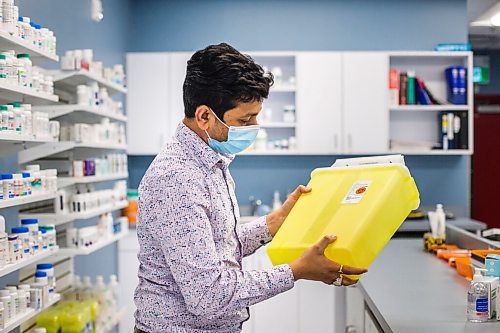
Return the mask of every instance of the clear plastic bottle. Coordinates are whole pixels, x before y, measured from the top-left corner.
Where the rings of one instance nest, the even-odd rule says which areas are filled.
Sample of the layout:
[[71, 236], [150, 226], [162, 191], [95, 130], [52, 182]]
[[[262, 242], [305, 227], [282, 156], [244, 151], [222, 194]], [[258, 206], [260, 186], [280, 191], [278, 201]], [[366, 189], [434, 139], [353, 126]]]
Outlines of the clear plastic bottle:
[[113, 308], [115, 312], [118, 310], [119, 296], [119, 284], [116, 275], [112, 275], [111, 274], [110, 279], [108, 286], [109, 291], [110, 290], [112, 296], [113, 304]]
[[488, 289], [487, 285], [483, 282], [484, 278], [481, 272], [486, 270], [484, 269], [475, 268], [475, 273], [468, 292], [467, 297], [467, 320], [470, 322], [484, 322], [488, 321], [489, 317], [488, 304]]
[[14, 0], [2, 0], [3, 24], [3, 29], [10, 33], [10, 34], [14, 34], [16, 30], [16, 25], [17, 17], [15, 17]]
[[93, 290], [93, 288], [90, 276], [84, 276], [83, 281], [83, 282], [80, 294], [80, 300], [85, 300], [93, 298], [92, 288]]
[[19, 81], [19, 85], [29, 88], [33, 87], [32, 86], [32, 79], [31, 75], [32, 65], [29, 54], [22, 53], [24, 54], [19, 54], [17, 55], [18, 61], [18, 69]]

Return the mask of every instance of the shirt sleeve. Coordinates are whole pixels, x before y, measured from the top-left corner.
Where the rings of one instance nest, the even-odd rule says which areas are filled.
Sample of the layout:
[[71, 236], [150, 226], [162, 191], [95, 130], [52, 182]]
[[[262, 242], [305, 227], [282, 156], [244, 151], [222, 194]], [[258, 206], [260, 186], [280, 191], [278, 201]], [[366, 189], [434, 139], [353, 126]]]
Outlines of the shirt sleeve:
[[243, 256], [247, 256], [255, 252], [258, 248], [272, 240], [272, 237], [269, 233], [266, 220], [268, 216], [264, 216], [248, 223], [244, 223], [239, 225], [238, 230], [238, 236], [242, 245]]
[[196, 315], [221, 315], [229, 311], [240, 310], [292, 288], [294, 284], [293, 274], [289, 265], [279, 265], [265, 270], [255, 271], [244, 271], [237, 267], [226, 267], [219, 258], [217, 253], [209, 219], [210, 214], [209, 201], [205, 199], [209, 194], [202, 181], [187, 177], [181, 177], [171, 184], [162, 184], [162, 193], [156, 206], [156, 230], [150, 230], [160, 243], [167, 263], [180, 289], [186, 304], [187, 310]]

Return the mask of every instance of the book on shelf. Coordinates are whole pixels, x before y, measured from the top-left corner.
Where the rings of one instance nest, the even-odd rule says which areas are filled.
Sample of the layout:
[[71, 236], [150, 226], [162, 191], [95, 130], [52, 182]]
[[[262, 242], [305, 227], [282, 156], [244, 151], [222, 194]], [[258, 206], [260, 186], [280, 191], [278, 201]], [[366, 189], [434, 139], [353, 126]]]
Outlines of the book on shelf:
[[[390, 104], [391, 106], [404, 105], [443, 105], [444, 103], [436, 98], [429, 89], [422, 77], [417, 76], [415, 71], [411, 70], [404, 72], [400, 72], [396, 69], [391, 69], [389, 72], [389, 92]], [[456, 79], [456, 85], [460, 86], [460, 94], [466, 94], [466, 76], [461, 75], [460, 80]], [[454, 99], [448, 101], [454, 104], [464, 104]]]
[[407, 105], [408, 83], [408, 78], [407, 73], [400, 73], [399, 88], [399, 105]]

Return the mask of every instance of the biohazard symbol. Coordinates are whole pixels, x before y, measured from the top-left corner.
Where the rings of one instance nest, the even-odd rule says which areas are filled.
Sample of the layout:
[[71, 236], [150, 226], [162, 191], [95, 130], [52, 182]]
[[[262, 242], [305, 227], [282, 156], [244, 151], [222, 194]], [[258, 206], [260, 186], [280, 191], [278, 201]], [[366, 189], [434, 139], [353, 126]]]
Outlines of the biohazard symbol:
[[358, 195], [362, 194], [366, 191], [366, 187], [361, 187], [357, 189], [355, 193]]

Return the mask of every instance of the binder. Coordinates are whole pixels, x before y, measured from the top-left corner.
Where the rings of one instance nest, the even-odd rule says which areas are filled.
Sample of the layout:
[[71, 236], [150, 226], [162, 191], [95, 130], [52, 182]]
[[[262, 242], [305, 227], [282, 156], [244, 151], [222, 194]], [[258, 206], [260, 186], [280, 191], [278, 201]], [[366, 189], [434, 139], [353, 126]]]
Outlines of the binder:
[[407, 104], [411, 105], [416, 104], [415, 93], [415, 71], [408, 71], [407, 74], [407, 79], [408, 83], [407, 88]]
[[419, 104], [424, 105], [429, 105], [433, 104], [430, 98], [425, 89], [423, 81], [418, 77], [416, 77], [416, 82], [417, 100]]

